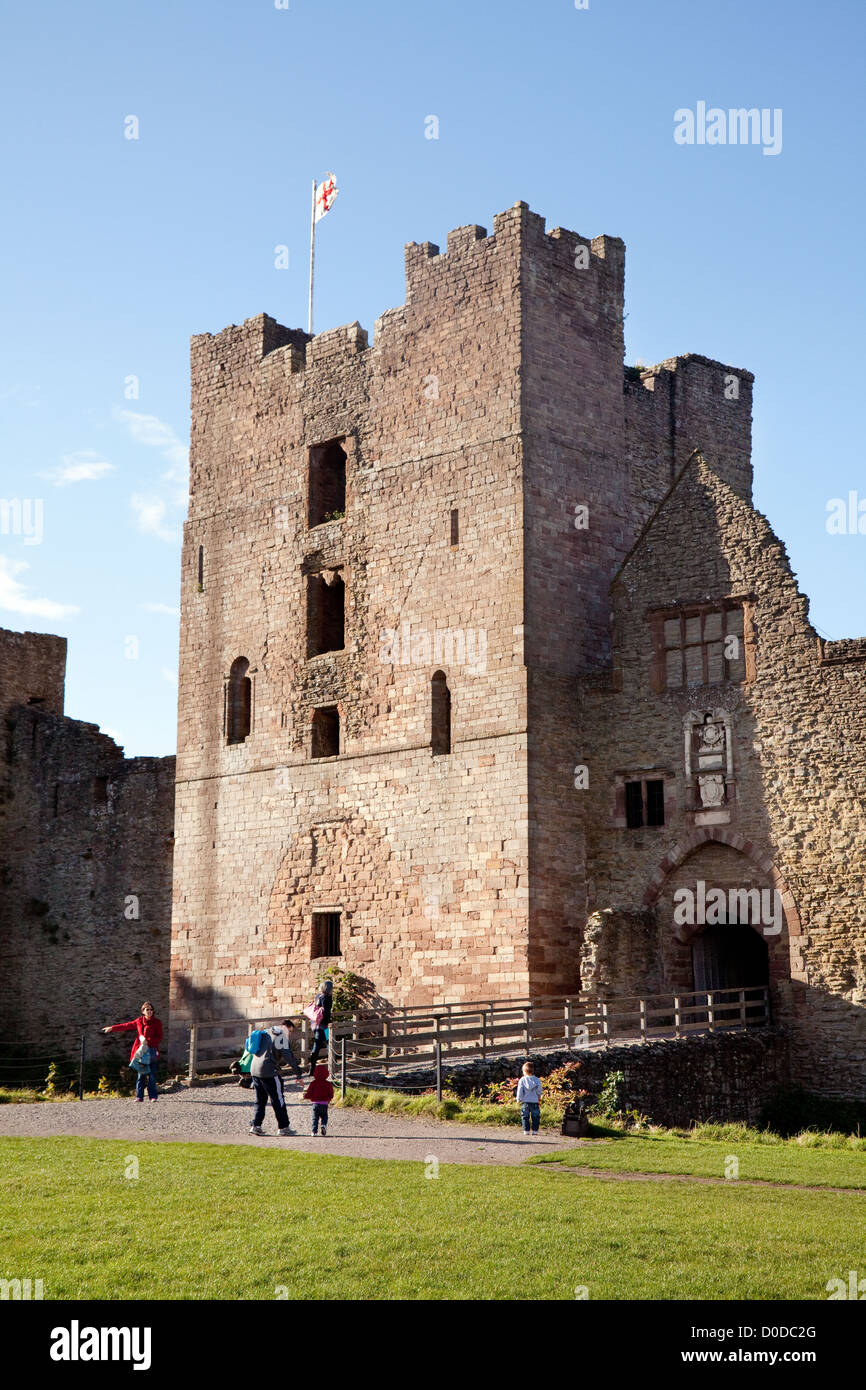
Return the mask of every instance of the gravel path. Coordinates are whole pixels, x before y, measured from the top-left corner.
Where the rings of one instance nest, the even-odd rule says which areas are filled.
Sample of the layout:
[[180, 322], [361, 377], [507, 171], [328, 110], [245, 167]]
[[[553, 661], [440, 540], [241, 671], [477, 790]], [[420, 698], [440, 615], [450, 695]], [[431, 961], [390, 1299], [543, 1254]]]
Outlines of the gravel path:
[[332, 1106], [327, 1138], [310, 1136], [311, 1105], [299, 1099], [306, 1083], [286, 1082], [286, 1096], [290, 1123], [299, 1136], [281, 1139], [277, 1136], [275, 1119], [270, 1107], [264, 1122], [265, 1138], [249, 1135], [252, 1112], [250, 1093], [233, 1084], [199, 1087], [161, 1095], [157, 1102], [139, 1104], [131, 1099], [94, 1099], [81, 1102], [6, 1104], [0, 1106], [0, 1136], [39, 1137], [66, 1135], [133, 1140], [175, 1141], [272, 1146], [368, 1158], [425, 1160], [429, 1154], [446, 1163], [519, 1164], [531, 1154], [582, 1145], [580, 1140], [566, 1139], [550, 1129], [527, 1141], [518, 1127], [467, 1126]]

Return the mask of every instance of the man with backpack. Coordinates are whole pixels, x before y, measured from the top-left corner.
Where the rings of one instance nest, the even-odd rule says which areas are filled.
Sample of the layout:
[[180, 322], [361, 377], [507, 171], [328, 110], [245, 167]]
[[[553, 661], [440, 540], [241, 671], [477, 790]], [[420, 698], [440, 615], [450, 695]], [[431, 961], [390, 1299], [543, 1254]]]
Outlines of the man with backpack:
[[[249, 1134], [263, 1136], [262, 1123], [269, 1100], [274, 1111], [280, 1136], [287, 1137], [296, 1133], [290, 1125], [284, 1099], [279, 1068], [278, 1051], [284, 1050], [288, 1045], [288, 1035], [283, 1033], [286, 1041], [283, 1049], [277, 1049], [280, 1038], [274, 1036], [275, 1030], [256, 1029], [252, 1032], [246, 1042], [246, 1051], [251, 1054], [250, 1074], [255, 1092], [256, 1104]], [[293, 1070], [298, 1071], [296, 1062]]]

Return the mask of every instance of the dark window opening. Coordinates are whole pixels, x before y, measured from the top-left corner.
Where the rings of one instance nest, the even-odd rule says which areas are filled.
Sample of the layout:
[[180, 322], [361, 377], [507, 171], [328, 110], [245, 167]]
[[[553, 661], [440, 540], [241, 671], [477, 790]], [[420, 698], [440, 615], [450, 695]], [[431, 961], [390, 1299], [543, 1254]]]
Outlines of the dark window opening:
[[232, 665], [229, 678], [227, 693], [226, 730], [228, 744], [236, 744], [244, 742], [249, 736], [251, 729], [252, 683], [248, 675], [249, 663], [245, 658], [237, 658]]
[[308, 499], [308, 526], [313, 527], [328, 521], [339, 520], [345, 516], [346, 502], [346, 454], [339, 439], [312, 447], [309, 454]]
[[32, 696], [29, 697], [27, 702], [29, 706], [40, 706], [44, 705], [45, 701], [44, 697]]
[[336, 572], [330, 572], [327, 577], [322, 574], [309, 575], [307, 581], [307, 657], [313, 657], [327, 652], [344, 650], [345, 642], [345, 585]]
[[664, 807], [664, 784], [662, 780], [651, 780], [646, 782], [646, 825], [651, 826], [660, 826], [665, 824]]
[[94, 806], [105, 806], [108, 802], [108, 778], [105, 776], [95, 776], [92, 782], [92, 797]]
[[627, 782], [625, 786], [626, 808], [626, 822], [627, 828], [637, 828], [643, 826], [643, 805], [642, 784], [638, 782]]
[[198, 551], [198, 574], [197, 583], [199, 592], [203, 592], [203, 576], [204, 572], [203, 567], [203, 559], [204, 555], [203, 546], [199, 546]]
[[653, 779], [645, 782], [639, 781], [630, 781], [625, 783], [625, 807], [627, 828], [639, 828], [643, 826], [661, 826], [665, 824], [664, 807], [664, 783], [662, 779]]
[[330, 757], [340, 755], [340, 721], [339, 712], [336, 706], [318, 708], [313, 711], [312, 726], [312, 745], [311, 754], [313, 759]]
[[337, 956], [341, 954], [340, 937], [341, 912], [313, 912], [311, 958], [315, 959], [320, 957]]
[[450, 543], [453, 547], [459, 544], [459, 513], [457, 509], [452, 509], [450, 515]]
[[441, 670], [433, 675], [431, 682], [431, 747], [434, 755], [451, 754], [451, 696], [445, 675]]

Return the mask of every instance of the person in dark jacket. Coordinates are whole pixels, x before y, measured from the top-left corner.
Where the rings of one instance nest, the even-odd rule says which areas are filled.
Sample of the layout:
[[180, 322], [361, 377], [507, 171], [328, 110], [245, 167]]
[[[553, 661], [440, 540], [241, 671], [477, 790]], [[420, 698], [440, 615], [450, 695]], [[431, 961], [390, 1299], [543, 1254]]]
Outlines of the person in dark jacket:
[[317, 1135], [321, 1123], [321, 1136], [326, 1138], [329, 1111], [328, 1107], [334, 1095], [334, 1088], [329, 1079], [329, 1067], [324, 1064], [318, 1064], [315, 1068], [314, 1078], [310, 1083], [304, 1093], [304, 1098], [313, 1103], [312, 1127], [311, 1132], [313, 1136]]
[[145, 1084], [147, 1084], [149, 1100], [156, 1103], [158, 1096], [156, 1081], [159, 1046], [162, 1040], [163, 1030], [161, 1022], [155, 1015], [154, 1007], [150, 1001], [144, 1001], [140, 1016], [130, 1021], [109, 1026], [103, 1027], [100, 1032], [107, 1034], [117, 1031], [136, 1030], [136, 1037], [133, 1043], [130, 1058], [131, 1064], [141, 1046], [150, 1050], [150, 1064], [143, 1070], [139, 1064], [136, 1091], [136, 1102], [143, 1102]]
[[314, 1007], [322, 1009], [323, 1015], [319, 1026], [314, 1029], [310, 1058], [309, 1075], [314, 1076], [317, 1059], [323, 1047], [327, 1044], [329, 1027], [331, 1018], [333, 998], [333, 984], [332, 980], [325, 980], [314, 1002]]
[[267, 1040], [262, 1050], [252, 1055], [250, 1071], [255, 1092], [256, 1103], [250, 1131], [251, 1135], [262, 1136], [264, 1132], [261, 1127], [269, 1100], [276, 1118], [280, 1137], [292, 1136], [296, 1132], [291, 1128], [285, 1103], [279, 1068], [277, 1044], [272, 1032], [265, 1032]]

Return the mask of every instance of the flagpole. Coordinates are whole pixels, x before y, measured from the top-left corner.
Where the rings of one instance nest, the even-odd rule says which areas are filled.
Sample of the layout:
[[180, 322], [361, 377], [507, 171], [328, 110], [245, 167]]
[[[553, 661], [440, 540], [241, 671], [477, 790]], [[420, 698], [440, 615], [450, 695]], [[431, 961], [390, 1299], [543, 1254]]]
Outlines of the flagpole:
[[314, 178], [312, 185], [311, 235], [310, 240], [310, 262], [309, 285], [308, 331], [312, 336], [313, 330], [313, 292], [314, 270], [315, 230], [316, 194], [316, 182]]

